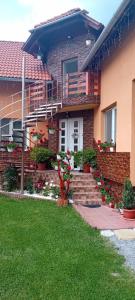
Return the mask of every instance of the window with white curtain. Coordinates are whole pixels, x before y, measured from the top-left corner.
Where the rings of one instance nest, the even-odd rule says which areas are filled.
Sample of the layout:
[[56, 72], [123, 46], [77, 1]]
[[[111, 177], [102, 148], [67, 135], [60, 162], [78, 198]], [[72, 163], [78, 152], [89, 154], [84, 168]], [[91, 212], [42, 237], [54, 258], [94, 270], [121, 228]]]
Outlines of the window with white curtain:
[[13, 130], [14, 129], [21, 129], [21, 121], [16, 121], [12, 119], [9, 119], [5, 118], [0, 120], [0, 140], [3, 141], [8, 141], [15, 140], [13, 141], [18, 142], [22, 140], [19, 137], [19, 133], [18, 135], [17, 133], [18, 137], [12, 138]]
[[117, 113], [117, 109], [118, 108], [114, 107], [110, 109], [105, 112], [105, 139], [107, 142], [111, 142], [116, 143], [116, 123]]

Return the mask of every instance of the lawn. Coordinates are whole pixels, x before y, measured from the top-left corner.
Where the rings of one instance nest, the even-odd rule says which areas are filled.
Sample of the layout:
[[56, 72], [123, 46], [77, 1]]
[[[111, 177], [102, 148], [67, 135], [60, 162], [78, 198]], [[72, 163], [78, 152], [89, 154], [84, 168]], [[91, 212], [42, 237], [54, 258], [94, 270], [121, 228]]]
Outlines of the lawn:
[[0, 197], [0, 299], [17, 300], [26, 299], [30, 300], [34, 299], [57, 300], [124, 300], [130, 300], [135, 299], [135, 276], [123, 266], [124, 261], [123, 257], [119, 256], [114, 250], [100, 235], [98, 231], [90, 228], [71, 207], [65, 208], [58, 208], [55, 203], [48, 202], [27, 200], [19, 201], [9, 199], [5, 197]]

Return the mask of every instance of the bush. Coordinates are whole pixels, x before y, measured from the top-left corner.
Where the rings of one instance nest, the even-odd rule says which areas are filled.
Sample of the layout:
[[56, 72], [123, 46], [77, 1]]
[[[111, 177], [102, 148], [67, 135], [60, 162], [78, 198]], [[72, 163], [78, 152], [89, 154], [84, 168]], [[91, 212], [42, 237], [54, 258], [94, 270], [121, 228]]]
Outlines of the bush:
[[46, 148], [40, 147], [35, 147], [31, 150], [30, 157], [33, 161], [34, 161], [38, 163], [46, 162], [51, 158], [53, 157], [53, 152], [50, 150]]
[[26, 186], [25, 187], [27, 191], [31, 194], [35, 193], [34, 192], [34, 190], [33, 181], [31, 177], [29, 177], [26, 182]]
[[125, 209], [131, 209], [135, 208], [135, 195], [131, 181], [128, 179], [126, 179], [124, 184], [123, 197], [123, 204]]
[[83, 164], [89, 164], [93, 163], [94, 164], [96, 160], [96, 151], [92, 148], [88, 148], [84, 150], [83, 153]]
[[11, 191], [15, 190], [17, 187], [18, 178], [18, 174], [17, 170], [15, 166], [11, 166], [7, 168], [6, 168], [4, 172], [5, 185], [5, 189], [10, 192]]

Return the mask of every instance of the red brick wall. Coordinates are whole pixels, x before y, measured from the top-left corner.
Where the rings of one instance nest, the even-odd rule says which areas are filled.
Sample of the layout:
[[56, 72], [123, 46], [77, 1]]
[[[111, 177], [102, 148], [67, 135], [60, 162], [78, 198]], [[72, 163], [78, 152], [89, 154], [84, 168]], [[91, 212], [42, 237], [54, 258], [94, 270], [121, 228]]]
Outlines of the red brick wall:
[[[0, 171], [2, 171], [8, 166], [11, 164], [13, 164], [20, 167], [21, 165], [21, 153], [16, 153], [14, 152], [10, 153], [6, 151], [4, 152], [0, 152]], [[29, 166], [30, 162], [29, 153], [27, 152], [25, 152], [24, 156], [24, 160], [25, 168]]]
[[123, 185], [124, 183], [125, 178], [130, 178], [130, 153], [126, 152], [99, 152], [98, 148], [95, 142], [94, 141], [94, 146], [97, 151], [97, 164], [101, 172], [105, 179], [113, 181], [112, 182], [112, 190], [114, 195], [117, 194], [117, 200], [121, 200], [122, 198]]
[[[93, 110], [86, 110], [84, 111], [79, 111], [69, 112], [68, 114], [68, 118], [84, 117], [83, 118], [83, 144], [84, 148], [91, 147], [93, 146], [93, 131], [94, 125], [93, 123], [94, 119], [94, 115]], [[49, 149], [53, 150], [55, 153], [58, 152], [59, 146], [59, 130], [56, 130], [54, 135], [50, 135], [49, 133], [48, 141], [48, 145]], [[59, 122], [59, 120], [62, 119], [67, 118], [67, 114], [66, 113], [62, 113], [58, 115], [55, 118], [56, 121], [57, 119], [57, 127]]]
[[124, 153], [119, 152], [105, 153], [101, 152], [101, 153], [97, 151], [97, 163], [104, 177], [111, 180], [115, 181], [115, 182], [123, 184], [125, 178], [130, 177], [130, 153]]

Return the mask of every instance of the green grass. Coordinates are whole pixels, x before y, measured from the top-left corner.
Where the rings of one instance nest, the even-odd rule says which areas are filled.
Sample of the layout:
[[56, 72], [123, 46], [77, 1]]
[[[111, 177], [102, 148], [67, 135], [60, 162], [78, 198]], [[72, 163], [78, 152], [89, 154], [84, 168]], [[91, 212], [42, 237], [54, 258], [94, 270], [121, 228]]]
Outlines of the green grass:
[[[90, 228], [71, 207], [65, 208], [58, 208], [55, 203], [28, 200], [20, 201], [11, 200], [5, 197], [0, 197], [0, 299], [17, 300], [23, 299], [30, 300], [34, 299], [57, 300], [124, 300], [130, 300], [135, 299], [135, 276], [123, 266], [124, 261], [123, 257], [119, 256], [109, 244], [100, 236], [99, 232]], [[113, 273], [117, 273], [115, 277]]]

